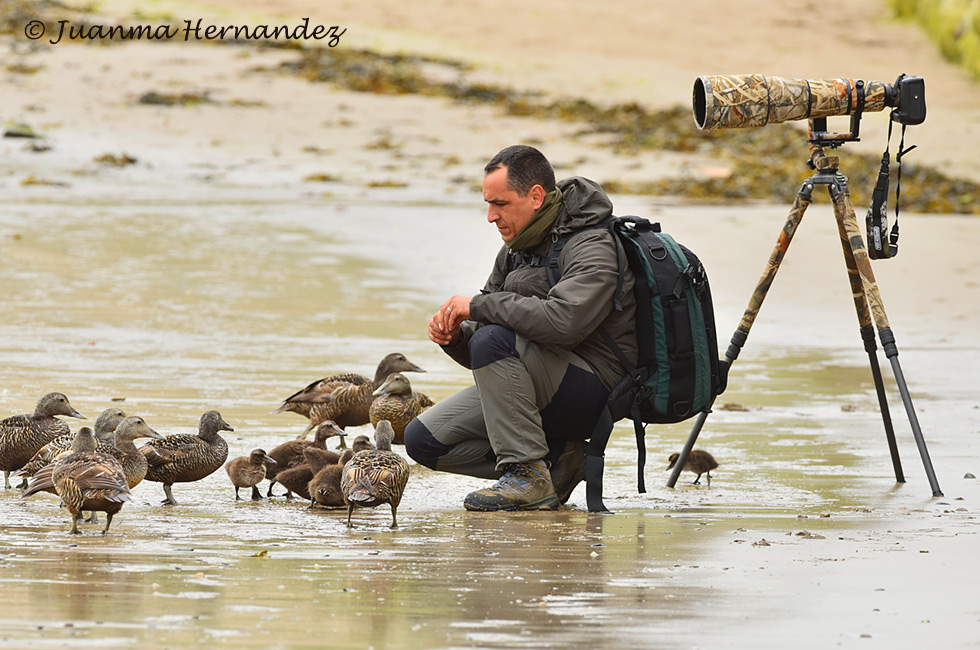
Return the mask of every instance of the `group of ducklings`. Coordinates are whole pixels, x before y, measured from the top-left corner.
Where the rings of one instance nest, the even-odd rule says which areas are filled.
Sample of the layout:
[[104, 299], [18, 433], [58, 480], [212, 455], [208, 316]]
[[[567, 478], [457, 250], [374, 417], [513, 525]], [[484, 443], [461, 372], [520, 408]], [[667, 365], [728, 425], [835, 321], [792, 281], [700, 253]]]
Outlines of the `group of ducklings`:
[[[381, 360], [374, 381], [353, 373], [325, 377], [286, 399], [276, 412], [294, 411], [311, 419], [301, 438], [279, 445], [268, 454], [261, 448], [227, 462], [226, 469], [239, 499], [238, 489], [251, 486], [253, 499], [261, 497], [256, 486], [263, 479], [270, 479], [269, 497], [276, 481], [287, 488], [287, 498], [295, 492], [317, 505], [348, 508], [348, 526], [354, 509], [389, 503], [392, 513], [392, 527], [397, 526], [396, 511], [409, 477], [409, 464], [390, 448], [393, 442], [401, 443], [405, 425], [433, 403], [427, 396], [413, 392], [402, 371], [425, 372], [396, 352]], [[0, 421], [0, 467], [4, 472], [5, 488], [9, 488], [12, 471], [23, 477], [24, 498], [43, 490], [59, 495], [72, 516], [71, 533], [76, 534], [83, 512], [105, 512], [108, 518], [102, 535], [107, 533], [113, 517], [130, 498], [130, 490], [145, 479], [162, 483], [165, 495], [164, 504], [177, 505], [172, 493], [173, 483], [198, 481], [225, 465], [229, 447], [219, 432], [234, 430], [217, 411], [208, 411], [201, 416], [198, 435], [159, 435], [139, 416], [128, 416], [120, 408], [108, 408], [100, 415], [92, 429], [83, 426], [75, 435], [58, 416], [84, 418], [62, 393], [48, 393], [40, 399], [33, 414], [17, 415]], [[374, 445], [367, 436], [360, 436], [341, 454], [326, 450], [326, 439], [345, 436], [344, 427], [371, 423], [375, 428]], [[317, 431], [313, 443], [302, 439], [315, 427]], [[137, 438], [150, 438], [141, 448], [133, 444]]]

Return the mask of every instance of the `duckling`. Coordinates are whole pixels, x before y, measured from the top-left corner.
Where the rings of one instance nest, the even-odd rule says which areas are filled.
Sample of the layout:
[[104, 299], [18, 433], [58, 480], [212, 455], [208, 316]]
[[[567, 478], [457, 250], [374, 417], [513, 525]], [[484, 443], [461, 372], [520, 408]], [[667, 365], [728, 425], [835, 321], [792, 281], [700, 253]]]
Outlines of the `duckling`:
[[[341, 429], [370, 423], [370, 407], [374, 398], [373, 391], [380, 387], [389, 375], [396, 372], [425, 372], [422, 368], [409, 361], [403, 354], [393, 353], [384, 357], [379, 364], [373, 381], [357, 373], [347, 373], [329, 376], [314, 382], [285, 399], [274, 413], [294, 412], [309, 418], [310, 424], [300, 437], [304, 438], [314, 427], [327, 420], [333, 420]], [[341, 448], [346, 446], [342, 438]]]
[[255, 501], [263, 499], [256, 486], [258, 483], [265, 479], [267, 472], [267, 464], [274, 467], [278, 462], [269, 456], [262, 448], [256, 448], [247, 456], [236, 457], [226, 464], [225, 468], [235, 489], [236, 501], [240, 501], [239, 490], [243, 487], [251, 487], [252, 491], [251, 499]]
[[[19, 470], [18, 474], [27, 477], [34, 476], [40, 469], [54, 461], [54, 459], [66, 452], [70, 451], [74, 433], [68, 433], [57, 437], [39, 449], [37, 453]], [[111, 407], [104, 410], [97, 419], [94, 425], [94, 434], [97, 441], [112, 442], [114, 432], [119, 423], [126, 417], [124, 412], [119, 408]]]
[[[718, 467], [718, 464], [710, 453], [706, 451], [698, 449], [694, 449], [690, 453], [683, 469], [697, 474], [696, 479], [691, 483], [698, 486], [701, 474], [706, 474], [707, 478], [707, 485], [710, 486], [710, 471]], [[669, 458], [669, 466], [665, 469], [669, 470], [673, 468], [679, 458], [679, 453], [672, 453]]]
[[200, 419], [198, 435], [179, 434], [167, 436], [161, 440], [148, 442], [138, 449], [148, 461], [146, 480], [162, 483], [166, 497], [162, 503], [166, 505], [178, 505], [171, 492], [172, 484], [179, 482], [191, 482], [203, 479], [224, 465], [228, 455], [228, 447], [226, 441], [220, 436], [219, 431], [235, 431], [232, 427], [222, 419], [220, 413], [212, 410], [204, 413]]
[[347, 435], [332, 420], [328, 420], [318, 426], [312, 442], [301, 440], [292, 440], [279, 445], [274, 448], [269, 452], [269, 456], [275, 460], [276, 464], [269, 466], [266, 471], [266, 478], [270, 483], [266, 497], [273, 497], [273, 488], [276, 482], [278, 473], [306, 462], [302, 451], [311, 447], [326, 449], [326, 442], [330, 437]]
[[83, 510], [102, 511], [107, 514], [107, 523], [101, 534], [106, 535], [113, 517], [130, 498], [130, 490], [122, 467], [114, 457], [97, 452], [94, 434], [90, 428], [84, 427], [76, 434], [71, 453], [57, 460], [51, 467], [51, 471], [36, 476], [22, 496], [26, 497], [46, 489], [51, 483], [72, 515], [71, 534], [79, 534], [78, 525]]
[[388, 376], [385, 382], [372, 393], [376, 397], [370, 407], [370, 420], [373, 427], [382, 420], [389, 420], [395, 433], [394, 444], [404, 444], [404, 431], [409, 422], [435, 403], [425, 394], [414, 392], [408, 379], [400, 373], [393, 373]]
[[[21, 469], [44, 445], [61, 435], [69, 433], [68, 424], [56, 418], [57, 415], [83, 419], [85, 418], [71, 406], [66, 395], [52, 391], [39, 399], [33, 414], [15, 415], [0, 421], [0, 467], [4, 472], [5, 489], [10, 489], [9, 477], [11, 472]], [[26, 488], [27, 482], [26, 476], [19, 487]]]
[[352, 452], [356, 454], [358, 452], [368, 450], [374, 450], [375, 446], [371, 441], [369, 437], [365, 435], [358, 435], [352, 443], [351, 448]]
[[[328, 465], [315, 474], [307, 486], [311, 501], [310, 509], [318, 505], [331, 508], [338, 508], [345, 505], [343, 494], [341, 488], [341, 482], [343, 470], [345, 463], [342, 456], [341, 460], [334, 464]], [[345, 454], [350, 451], [346, 449]]]
[[381, 419], [375, 431], [375, 450], [368, 450], [356, 453], [343, 468], [341, 487], [344, 500], [348, 508], [348, 527], [352, 526], [351, 516], [355, 507], [375, 507], [383, 503], [390, 504], [392, 515], [392, 528], [397, 527], [396, 511], [409, 478], [410, 469], [406, 460], [391, 450], [391, 445], [394, 438], [394, 431], [389, 421]]
[[342, 456], [337, 453], [329, 450], [310, 447], [303, 451], [305, 462], [281, 472], [277, 476], [277, 480], [287, 490], [286, 499], [292, 498], [293, 492], [305, 499], [310, 499], [308, 488], [309, 483], [317, 472], [327, 465], [336, 464]]

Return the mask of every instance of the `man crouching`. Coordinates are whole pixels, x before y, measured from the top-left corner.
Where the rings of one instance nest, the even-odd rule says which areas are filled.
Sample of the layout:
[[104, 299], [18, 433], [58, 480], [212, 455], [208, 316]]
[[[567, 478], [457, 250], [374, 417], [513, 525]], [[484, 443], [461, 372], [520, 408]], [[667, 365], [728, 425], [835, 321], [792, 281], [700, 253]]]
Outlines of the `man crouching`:
[[[463, 501], [466, 509], [484, 511], [558, 508], [585, 477], [585, 444], [605, 406], [610, 390], [627, 371], [603, 338], [612, 339], [630, 364], [636, 364], [635, 306], [632, 273], [624, 267], [621, 285], [619, 261], [625, 266], [625, 253], [603, 222], [612, 215], [612, 203], [597, 183], [578, 176], [556, 183], [552, 166], [542, 153], [531, 146], [515, 145], [501, 150], [486, 166], [482, 193], [488, 205], [488, 222], [495, 225], [504, 242], [484, 289], [474, 297], [454, 295], [431, 317], [427, 335], [461, 365], [472, 370], [475, 384], [441, 401], [411, 422], [404, 433], [407, 453], [419, 463], [433, 469], [498, 480], [490, 487], [469, 493]], [[553, 242], [563, 243], [557, 258], [558, 281], [552, 285], [546, 266]]]

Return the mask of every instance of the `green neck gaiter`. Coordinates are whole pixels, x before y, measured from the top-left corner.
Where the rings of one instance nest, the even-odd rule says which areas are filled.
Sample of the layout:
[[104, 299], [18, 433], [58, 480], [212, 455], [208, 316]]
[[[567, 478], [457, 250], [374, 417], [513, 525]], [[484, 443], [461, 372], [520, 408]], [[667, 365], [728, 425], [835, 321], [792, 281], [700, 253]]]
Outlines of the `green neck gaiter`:
[[515, 238], [506, 244], [510, 250], [522, 250], [533, 247], [541, 242], [549, 231], [557, 218], [562, 204], [562, 195], [560, 190], [556, 189], [547, 193], [541, 206], [534, 214], [529, 222], [518, 234]]

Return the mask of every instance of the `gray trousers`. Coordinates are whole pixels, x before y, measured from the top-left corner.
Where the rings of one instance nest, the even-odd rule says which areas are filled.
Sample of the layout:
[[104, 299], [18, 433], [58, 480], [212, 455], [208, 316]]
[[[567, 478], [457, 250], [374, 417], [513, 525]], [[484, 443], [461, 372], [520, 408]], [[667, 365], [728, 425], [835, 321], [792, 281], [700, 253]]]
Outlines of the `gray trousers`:
[[508, 464], [555, 458], [562, 452], [566, 440], [584, 440], [590, 435], [607, 399], [608, 392], [585, 361], [570, 351], [529, 341], [502, 326], [488, 325], [476, 331], [469, 346], [475, 384], [435, 404], [410, 423], [405, 432], [406, 451], [415, 461], [434, 469], [485, 478], [498, 478]]

